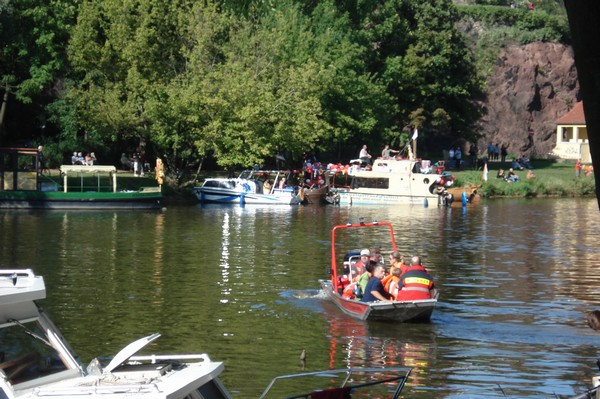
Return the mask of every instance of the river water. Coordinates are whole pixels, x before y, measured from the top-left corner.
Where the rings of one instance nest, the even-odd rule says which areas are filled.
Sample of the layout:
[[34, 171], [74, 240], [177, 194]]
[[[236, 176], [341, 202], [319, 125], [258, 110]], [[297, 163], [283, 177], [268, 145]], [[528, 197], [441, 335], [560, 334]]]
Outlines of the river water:
[[[235, 398], [257, 398], [273, 376], [302, 372], [299, 356], [303, 349], [307, 352], [306, 371], [351, 367], [407, 366], [413, 369], [402, 397], [418, 398], [551, 397], [581, 393], [598, 371], [595, 362], [600, 355], [600, 335], [585, 325], [586, 313], [600, 307], [600, 249], [598, 245], [600, 214], [595, 199], [486, 200], [469, 209], [416, 206], [368, 207], [307, 206], [303, 207], [172, 206], [160, 212], [0, 211], [0, 268], [30, 268], [45, 277], [49, 296], [42, 303], [86, 365], [94, 356], [112, 355], [133, 340], [158, 331], [163, 335], [148, 350], [152, 353], [208, 353], [212, 359], [225, 361], [224, 382]], [[328, 276], [331, 227], [361, 218], [392, 222], [401, 254], [420, 255], [442, 293], [430, 324], [364, 323], [343, 315], [320, 293], [318, 280]], [[353, 237], [359, 245], [373, 237]]]

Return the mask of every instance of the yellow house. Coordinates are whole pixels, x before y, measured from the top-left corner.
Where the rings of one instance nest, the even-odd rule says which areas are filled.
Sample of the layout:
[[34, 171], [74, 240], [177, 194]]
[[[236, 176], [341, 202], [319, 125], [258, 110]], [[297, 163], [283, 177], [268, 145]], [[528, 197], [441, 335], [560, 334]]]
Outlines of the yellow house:
[[591, 163], [591, 156], [589, 146], [588, 134], [582, 102], [578, 102], [569, 112], [557, 120], [556, 147], [552, 150], [551, 154], [559, 158], [575, 160], [580, 159], [584, 163]]

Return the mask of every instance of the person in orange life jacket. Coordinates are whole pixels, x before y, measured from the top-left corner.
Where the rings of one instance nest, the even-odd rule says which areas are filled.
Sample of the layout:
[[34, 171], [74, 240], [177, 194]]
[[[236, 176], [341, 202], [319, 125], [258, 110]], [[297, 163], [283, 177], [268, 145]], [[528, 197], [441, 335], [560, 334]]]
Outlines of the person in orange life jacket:
[[385, 287], [389, 286], [392, 278], [394, 269], [399, 269], [402, 275], [408, 267], [404, 263], [402, 257], [398, 252], [391, 252], [389, 259], [390, 263], [389, 274], [383, 278], [382, 283]]
[[370, 256], [371, 254], [369, 249], [363, 249], [360, 253], [360, 260], [355, 263], [355, 264], [351, 266], [351, 281], [353, 282], [357, 281], [364, 272], [366, 264], [369, 262]]
[[388, 281], [384, 286], [385, 291], [389, 293], [394, 301], [397, 296], [399, 288], [398, 286], [400, 279], [402, 273], [400, 268], [396, 267], [391, 270], [389, 277], [391, 277]]
[[398, 295], [397, 295], [396, 300], [403, 301], [425, 299], [431, 299], [434, 287], [434, 283], [433, 279], [422, 265], [420, 257], [414, 256], [411, 260], [411, 265], [405, 273], [400, 278]]
[[361, 300], [362, 302], [385, 301], [389, 301], [389, 294], [385, 291], [383, 286], [381, 283], [381, 278], [384, 276], [385, 270], [384, 266], [379, 264], [374, 268], [372, 277], [369, 280], [366, 287]]

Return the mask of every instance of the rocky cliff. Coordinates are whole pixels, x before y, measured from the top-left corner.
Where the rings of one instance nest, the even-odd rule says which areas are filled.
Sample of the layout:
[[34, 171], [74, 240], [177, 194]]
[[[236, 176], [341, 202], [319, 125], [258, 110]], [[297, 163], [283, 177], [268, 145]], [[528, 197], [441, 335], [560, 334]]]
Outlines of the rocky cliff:
[[[545, 158], [555, 145], [556, 137], [556, 120], [569, 111], [576, 102], [580, 100], [580, 93], [572, 47], [556, 43], [532, 43], [522, 46], [510, 46], [501, 50], [487, 84], [486, 114], [480, 121], [483, 138], [478, 143], [480, 154], [485, 152], [488, 143], [507, 144], [509, 155], [522, 155], [538, 158]], [[528, 135], [529, 128], [533, 130], [533, 141], [531, 144]]]

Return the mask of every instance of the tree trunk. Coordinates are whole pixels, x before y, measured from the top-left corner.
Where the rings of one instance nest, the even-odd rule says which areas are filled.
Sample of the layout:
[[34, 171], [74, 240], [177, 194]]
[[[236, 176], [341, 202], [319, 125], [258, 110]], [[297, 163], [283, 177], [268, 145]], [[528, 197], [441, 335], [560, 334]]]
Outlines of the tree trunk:
[[600, 71], [600, 43], [598, 39], [600, 35], [600, 2], [585, 0], [564, 0], [572, 36], [575, 59], [582, 95], [583, 104], [594, 171], [597, 198], [600, 207], [600, 173], [598, 173], [600, 166]]
[[1, 106], [0, 107], [0, 137], [2, 136], [4, 129], [4, 124], [6, 109], [7, 104], [8, 100], [9, 91], [8, 90], [8, 86], [6, 86], [5, 89]]

